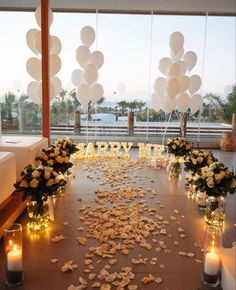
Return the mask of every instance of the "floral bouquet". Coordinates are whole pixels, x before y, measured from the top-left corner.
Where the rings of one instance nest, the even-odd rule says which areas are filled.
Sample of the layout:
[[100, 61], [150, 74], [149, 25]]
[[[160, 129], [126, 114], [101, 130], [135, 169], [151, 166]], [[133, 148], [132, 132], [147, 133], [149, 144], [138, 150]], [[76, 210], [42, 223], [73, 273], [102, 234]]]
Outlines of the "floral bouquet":
[[184, 157], [184, 159], [185, 171], [187, 172], [191, 171], [194, 173], [195, 173], [201, 168], [209, 165], [214, 162], [217, 162], [217, 160], [213, 155], [211, 151], [209, 152], [201, 150], [193, 150], [188, 154]]
[[38, 231], [46, 229], [48, 227], [49, 213], [48, 208], [50, 203], [47, 203], [48, 197], [54, 195], [59, 188], [65, 184], [64, 180], [59, 179], [57, 172], [53, 171], [53, 168], [49, 167], [38, 166], [34, 167], [30, 164], [24, 168], [20, 175], [20, 179], [14, 185], [17, 192], [23, 192], [23, 200], [28, 199], [27, 205], [29, 218], [28, 228], [33, 231]]
[[68, 154], [66, 150], [63, 150], [54, 146], [51, 146], [51, 147], [44, 149], [42, 149], [42, 152], [38, 155], [36, 157], [36, 161], [40, 161], [43, 166], [48, 166], [53, 168], [57, 173], [60, 173], [64, 174], [67, 170], [73, 166], [73, 165], [69, 160]]
[[226, 196], [228, 192], [231, 194], [235, 193], [236, 187], [236, 175], [232, 172], [226, 167], [225, 167], [223, 163], [218, 163], [214, 162], [209, 165], [198, 170], [195, 181], [196, 189], [196, 190], [205, 191], [208, 196], [213, 196], [217, 197], [222, 196]]
[[20, 179], [14, 185], [14, 186], [18, 192], [23, 192], [23, 200], [25, 200], [29, 197], [34, 200], [39, 201], [46, 201], [48, 197], [52, 195], [57, 191], [59, 187], [63, 185], [65, 181], [59, 179], [57, 172], [53, 171], [53, 168], [49, 167], [38, 166], [34, 167], [30, 164], [24, 168], [20, 175]]
[[167, 152], [176, 156], [183, 156], [187, 154], [191, 149], [192, 146], [188, 140], [184, 138], [177, 137], [175, 138], [168, 139], [167, 144]]
[[68, 154], [69, 156], [75, 153], [80, 149], [77, 148], [77, 144], [70, 138], [62, 138], [64, 139], [59, 139], [55, 142], [54, 146], [59, 149], [61, 150], [65, 150]]

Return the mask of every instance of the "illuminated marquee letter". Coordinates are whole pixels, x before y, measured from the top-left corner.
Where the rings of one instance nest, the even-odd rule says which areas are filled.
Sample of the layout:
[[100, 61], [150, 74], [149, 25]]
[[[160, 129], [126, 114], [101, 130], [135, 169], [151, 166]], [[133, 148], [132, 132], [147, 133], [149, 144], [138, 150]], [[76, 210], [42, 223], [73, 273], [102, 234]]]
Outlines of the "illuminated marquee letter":
[[139, 157], [140, 159], [145, 158], [150, 158], [151, 152], [151, 148], [154, 146], [151, 144], [146, 144], [146, 145], [143, 143], [138, 143], [139, 151]]
[[98, 146], [97, 149], [97, 153], [98, 157], [106, 156], [107, 154], [108, 146], [107, 142], [96, 142], [97, 146]]
[[124, 157], [127, 158], [129, 157], [129, 153], [131, 146], [132, 148], [133, 143], [128, 143], [128, 147], [127, 148], [127, 143], [124, 142], [122, 143], [121, 144], [125, 152]]
[[88, 143], [86, 151], [86, 157], [96, 157], [96, 154], [93, 143]]
[[84, 146], [85, 148], [85, 144], [83, 143], [79, 143], [77, 147], [77, 148], [80, 150], [76, 152], [76, 154], [78, 157], [79, 158], [84, 158], [85, 153]]
[[120, 151], [121, 147], [121, 146], [120, 142], [109, 142], [110, 148], [110, 156], [112, 157], [116, 157], [114, 156], [120, 157], [122, 155]]

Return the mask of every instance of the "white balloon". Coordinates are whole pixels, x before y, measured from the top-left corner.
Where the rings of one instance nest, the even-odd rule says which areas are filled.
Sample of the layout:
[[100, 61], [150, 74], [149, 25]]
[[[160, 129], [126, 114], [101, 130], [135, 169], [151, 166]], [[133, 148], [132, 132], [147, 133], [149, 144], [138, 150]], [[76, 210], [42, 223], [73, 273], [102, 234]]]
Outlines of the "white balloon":
[[[53, 84], [50, 82], [50, 89], [49, 87], [50, 93], [50, 100], [51, 100], [57, 95]], [[40, 82], [38, 90], [38, 97], [37, 97], [40, 101], [41, 99], [40, 103], [41, 101], [42, 103], [42, 82]]]
[[54, 76], [55, 75], [60, 71], [62, 63], [61, 64], [61, 60], [59, 56], [57, 55], [52, 54], [51, 56], [50, 54], [50, 76]]
[[28, 72], [30, 76], [36, 80], [40, 81], [42, 78], [42, 73], [41, 62], [38, 58], [34, 57], [32, 57], [28, 59], [26, 65], [27, 72]]
[[180, 75], [183, 75], [181, 76], [185, 75], [186, 71], [186, 66], [184, 62], [185, 61], [178, 60], [180, 61], [177, 61], [178, 66], [179, 64], [180, 70]]
[[35, 45], [37, 50], [41, 55], [41, 50], [42, 52], [41, 47], [41, 31], [38, 31], [35, 36]]
[[96, 82], [98, 78], [98, 74], [96, 66], [93, 64], [87, 64], [84, 68], [84, 79], [87, 84], [91, 85]]
[[[38, 52], [38, 53], [42, 54], [42, 49], [41, 36], [41, 34], [42, 36], [41, 31], [38, 31], [35, 36], [35, 45]], [[48, 44], [49, 46], [49, 51], [52, 44], [51, 36], [49, 36]]]
[[182, 47], [183, 47], [184, 41], [184, 37], [182, 33], [179, 32], [175, 32], [171, 34], [169, 39], [169, 43], [170, 47], [174, 54], [177, 54]]
[[202, 107], [203, 103], [203, 99], [201, 95], [200, 94], [197, 94], [193, 95], [190, 99], [190, 109], [192, 114], [194, 114]]
[[90, 59], [90, 50], [85, 46], [79, 46], [76, 51], [76, 59], [78, 63], [79, 63], [82, 68], [87, 64], [88, 64], [88, 63]]
[[26, 41], [28, 46], [32, 51], [34, 53], [37, 55], [39, 53], [36, 47], [36, 43], [35, 42], [36, 34], [40, 31], [36, 29], [31, 29], [27, 32], [26, 37]]
[[56, 76], [53, 76], [50, 81], [51, 84], [50, 89], [50, 94], [51, 98], [56, 97], [60, 93], [62, 86], [61, 80]]
[[102, 53], [103, 52], [98, 51], [94, 51], [91, 55], [90, 59], [90, 63], [94, 64], [98, 70], [101, 66], [102, 68], [102, 66], [104, 62], [104, 57]]
[[91, 101], [94, 103], [98, 102], [103, 96], [104, 94], [104, 90], [102, 85], [100, 84], [94, 84], [91, 88]]
[[60, 54], [62, 47], [62, 45], [60, 39], [56, 36], [51, 36], [51, 44], [50, 53], [52, 54], [56, 54], [56, 55]]
[[180, 93], [177, 97], [177, 106], [180, 112], [186, 112], [190, 106], [190, 96], [186, 93]]
[[88, 85], [84, 83], [78, 86], [77, 92], [77, 96], [79, 100], [82, 105], [87, 105], [89, 103], [91, 96], [91, 91], [89, 85]]
[[178, 80], [176, 79], [171, 79], [167, 81], [167, 93], [170, 98], [174, 98], [179, 92], [180, 87], [179, 84]]
[[166, 93], [167, 84], [167, 80], [163, 77], [160, 77], [156, 79], [154, 83], [154, 87], [153, 87], [155, 91], [160, 97], [164, 97]]
[[167, 75], [167, 74], [169, 67], [171, 64], [171, 59], [168, 57], [164, 57], [160, 59], [159, 64], [159, 69], [166, 77]]
[[177, 102], [175, 97], [173, 98], [166, 97], [162, 99], [161, 100], [162, 108], [164, 112], [168, 114], [169, 113], [170, 113], [175, 109], [176, 105]]
[[196, 53], [192, 51], [187, 51], [189, 52], [186, 52], [183, 58], [184, 61], [187, 69], [189, 71], [191, 71], [196, 64], [197, 62], [197, 57]]
[[27, 95], [31, 98], [33, 102], [37, 103], [37, 104], [42, 102], [41, 98], [39, 101], [38, 97], [38, 93], [40, 82], [36, 81], [33, 81], [29, 83], [27, 87]]
[[174, 53], [171, 49], [170, 53], [172, 61], [175, 62], [181, 60], [184, 54], [184, 49], [182, 46], [177, 53]]
[[179, 64], [177, 63], [173, 63], [171, 64], [170, 65], [168, 71], [168, 77], [171, 78], [177, 78], [179, 77], [181, 73], [181, 69]]
[[82, 28], [80, 34], [81, 41], [83, 44], [84, 45], [89, 48], [91, 46], [95, 39], [95, 33], [94, 29], [90, 26], [86, 26]]
[[201, 80], [200, 76], [196, 75], [192, 75], [190, 78], [189, 90], [190, 94], [194, 94], [197, 90], [198, 91], [201, 86]]
[[77, 87], [78, 86], [84, 82], [83, 71], [79, 69], [74, 69], [76, 70], [72, 71], [71, 80], [74, 85], [75, 86]]
[[178, 79], [180, 88], [180, 92], [183, 92], [187, 90], [189, 86], [190, 82], [190, 78], [188, 76], [182, 75], [184, 76], [180, 76]]
[[[41, 28], [41, 6], [39, 6], [35, 11], [35, 15], [36, 21], [39, 27]], [[51, 9], [49, 7], [49, 25], [51, 25], [53, 21], [53, 14]]]
[[161, 100], [159, 96], [154, 92], [151, 96], [151, 98], [149, 106], [151, 108], [158, 112], [159, 111], [160, 111], [162, 107], [161, 104]]

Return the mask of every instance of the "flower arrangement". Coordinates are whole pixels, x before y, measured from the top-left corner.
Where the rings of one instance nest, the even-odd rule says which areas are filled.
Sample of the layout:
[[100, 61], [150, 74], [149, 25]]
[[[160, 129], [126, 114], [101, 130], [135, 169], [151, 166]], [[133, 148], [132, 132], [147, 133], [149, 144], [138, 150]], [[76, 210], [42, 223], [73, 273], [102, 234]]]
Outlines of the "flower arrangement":
[[183, 169], [187, 172], [191, 171], [194, 173], [195, 173], [201, 168], [209, 165], [214, 162], [217, 162], [217, 160], [213, 155], [211, 151], [207, 152], [208, 151], [198, 150], [191, 150], [184, 158], [184, 162], [185, 168]]
[[209, 165], [198, 170], [195, 181], [196, 189], [196, 190], [205, 191], [208, 196], [216, 196], [214, 197], [222, 196], [226, 196], [228, 192], [231, 194], [235, 193], [236, 187], [236, 175], [232, 172], [226, 167], [225, 167], [223, 163], [218, 163], [214, 162]]
[[77, 148], [77, 144], [70, 138], [65, 138], [61, 139], [58, 139], [54, 144], [55, 147], [61, 150], [63, 150], [67, 151], [67, 152], [69, 156], [77, 152], [79, 149]]
[[48, 196], [52, 195], [57, 191], [59, 187], [65, 184], [65, 181], [58, 178], [58, 174], [51, 167], [35, 166], [35, 167], [30, 164], [24, 168], [20, 175], [20, 179], [14, 184], [17, 192], [23, 192], [23, 200], [29, 198], [36, 201], [40, 203], [47, 200]]
[[175, 138], [168, 139], [167, 144], [167, 152], [176, 156], [183, 156], [187, 154], [191, 149], [192, 146], [188, 140], [184, 138], [177, 137]]
[[46, 166], [51, 167], [58, 173], [62, 173], [64, 174], [67, 170], [73, 166], [73, 164], [69, 161], [69, 157], [67, 151], [65, 150], [63, 150], [54, 146], [51, 146], [51, 147], [44, 149], [43, 148], [40, 154], [36, 156], [36, 161], [40, 161], [43, 166]]

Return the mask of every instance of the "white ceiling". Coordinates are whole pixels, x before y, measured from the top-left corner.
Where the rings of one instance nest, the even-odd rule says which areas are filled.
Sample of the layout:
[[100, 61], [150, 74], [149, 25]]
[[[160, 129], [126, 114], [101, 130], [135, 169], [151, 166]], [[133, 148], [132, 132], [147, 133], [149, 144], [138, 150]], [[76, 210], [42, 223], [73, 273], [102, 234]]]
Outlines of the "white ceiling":
[[[51, 0], [50, 5], [52, 9], [60, 11], [62, 10], [69, 11], [80, 11], [78, 10], [86, 11], [95, 10], [97, 9], [103, 12], [120, 12], [124, 11], [131, 12], [144, 13], [152, 10], [156, 13], [172, 13], [177, 14], [181, 13], [186, 14], [205, 14], [207, 11], [209, 14], [226, 15], [236, 15], [236, 0]], [[22, 10], [31, 10], [38, 6], [41, 0], [0, 0], [0, 9], [4, 9], [11, 10], [16, 8]]]

